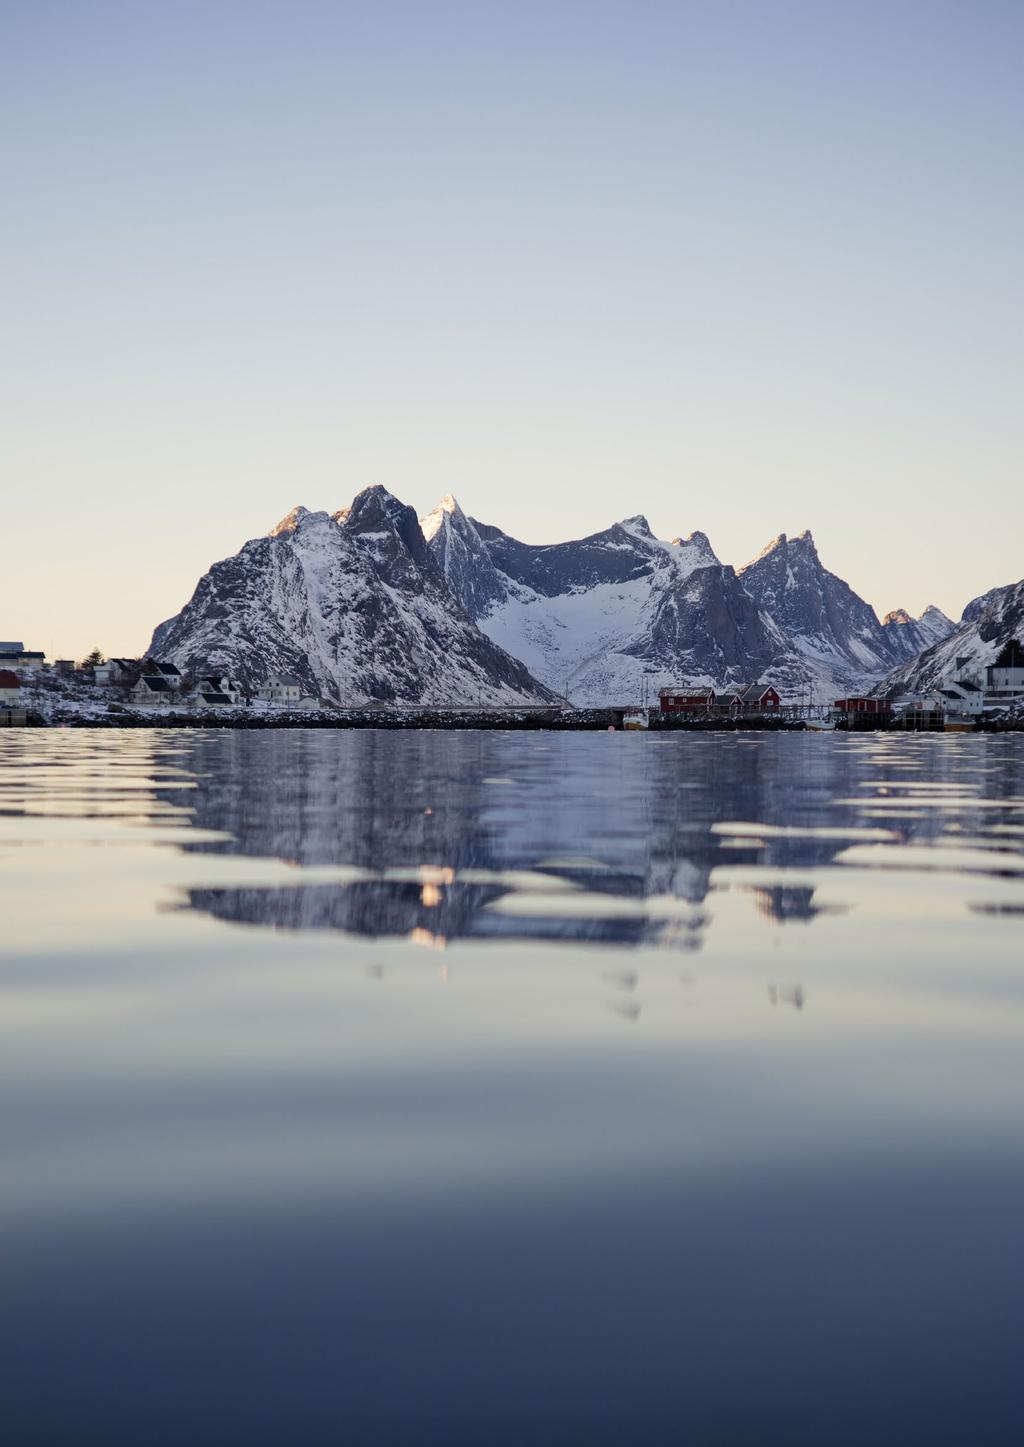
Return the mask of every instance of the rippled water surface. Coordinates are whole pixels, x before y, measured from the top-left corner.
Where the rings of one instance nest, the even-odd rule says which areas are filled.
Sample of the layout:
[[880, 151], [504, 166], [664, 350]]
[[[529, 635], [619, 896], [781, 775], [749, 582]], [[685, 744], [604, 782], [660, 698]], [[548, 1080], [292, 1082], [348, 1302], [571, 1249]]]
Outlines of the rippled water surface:
[[1024, 737], [11, 730], [0, 734], [0, 1085], [4, 1415], [13, 1445], [304, 1444], [1016, 1444], [1024, 1431], [1018, 1373], [1024, 1302]]

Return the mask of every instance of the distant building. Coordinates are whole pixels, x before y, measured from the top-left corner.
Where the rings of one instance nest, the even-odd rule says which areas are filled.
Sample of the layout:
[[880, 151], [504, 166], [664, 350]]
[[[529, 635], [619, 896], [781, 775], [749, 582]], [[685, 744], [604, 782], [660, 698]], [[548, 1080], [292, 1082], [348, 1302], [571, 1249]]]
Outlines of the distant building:
[[[988, 702], [998, 702], [1024, 695], [1024, 647], [1015, 639], [1011, 639], [1003, 648], [993, 663], [987, 670], [987, 690], [990, 696]], [[4, 657], [0, 654], [0, 665]]]
[[892, 714], [892, 702], [888, 699], [863, 696], [852, 696], [846, 698], [835, 700], [833, 707], [839, 712], [844, 714], [859, 713], [875, 715]]
[[45, 653], [41, 651], [26, 650], [23, 642], [18, 641], [0, 642], [0, 669], [12, 670], [16, 668], [25, 671], [33, 671], [45, 667]]
[[93, 670], [94, 682], [99, 685], [112, 685], [120, 682], [127, 676], [135, 672], [139, 666], [137, 660], [122, 658], [110, 658], [103, 663], [96, 665]]
[[8, 706], [16, 706], [20, 700], [20, 681], [17, 675], [8, 669], [0, 669], [0, 704]]
[[196, 682], [197, 693], [204, 698], [208, 694], [225, 695], [229, 703], [233, 704], [238, 703], [241, 691], [238, 685], [226, 675], [211, 673], [199, 677]]
[[144, 673], [149, 676], [158, 676], [163, 678], [169, 683], [171, 687], [177, 689], [181, 687], [182, 681], [182, 675], [177, 666], [172, 663], [150, 660], [144, 667]]
[[53, 669], [56, 674], [66, 677], [73, 675], [76, 669], [75, 661], [70, 659], [56, 659], [53, 664]]
[[707, 714], [714, 708], [716, 699], [715, 690], [710, 687], [695, 687], [676, 686], [659, 690], [659, 706], [662, 713], [669, 714]]
[[741, 707], [741, 712], [772, 712], [778, 710], [781, 705], [781, 697], [775, 688], [769, 684], [758, 683], [748, 685], [738, 690], [737, 694]]
[[749, 684], [718, 695], [714, 704], [714, 710], [719, 716], [746, 717], [758, 714], [775, 712], [780, 709], [781, 699], [776, 689], [768, 684]]
[[985, 692], [977, 681], [966, 679], [957, 679], [937, 690], [937, 698], [941, 700], [945, 712], [979, 718], [984, 708], [986, 697]]
[[297, 677], [289, 675], [275, 675], [268, 677], [256, 691], [256, 697], [262, 701], [287, 704], [298, 704], [302, 694], [301, 685]]
[[176, 691], [168, 681], [160, 676], [144, 675], [133, 685], [130, 691], [130, 697], [133, 703], [146, 705], [151, 704], [165, 704], [173, 701]]
[[196, 696], [203, 705], [217, 707], [231, 706], [237, 703], [237, 696], [231, 693], [220, 690], [201, 689]]

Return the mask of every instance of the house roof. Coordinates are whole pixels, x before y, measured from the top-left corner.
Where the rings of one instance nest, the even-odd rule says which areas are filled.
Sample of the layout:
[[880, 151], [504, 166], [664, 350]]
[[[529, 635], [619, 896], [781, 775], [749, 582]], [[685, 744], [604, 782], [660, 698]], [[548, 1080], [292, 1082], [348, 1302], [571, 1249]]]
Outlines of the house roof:
[[228, 694], [218, 690], [212, 690], [210, 691], [203, 691], [200, 696], [206, 702], [220, 704], [224, 703], [229, 704], [233, 702]]
[[981, 686], [976, 682], [965, 680], [954, 680], [955, 683], [958, 688], [975, 692], [982, 692]]
[[24, 651], [24, 643], [21, 641], [0, 641], [0, 653], [5, 653], [9, 652], [20, 653]]
[[155, 692], [168, 693], [173, 691], [167, 680], [158, 676], [146, 675], [141, 678], [136, 686], [143, 685], [149, 690]]
[[290, 675], [271, 675], [266, 681], [264, 687], [275, 686], [302, 687], [297, 677]]
[[688, 697], [706, 697], [714, 695], [714, 689], [709, 686], [696, 686], [678, 685], [663, 688], [659, 690], [659, 697], [673, 696]]
[[20, 687], [20, 681], [16, 674], [8, 670], [0, 670], [0, 688], [16, 688]]
[[756, 683], [746, 685], [738, 690], [736, 696], [743, 700], [757, 700], [761, 698], [770, 691], [773, 691], [773, 685], [766, 683]]
[[0, 660], [15, 660], [19, 658], [38, 659], [43, 659], [46, 654], [42, 651], [36, 651], [20, 649], [6, 649], [0, 651]]
[[154, 661], [152, 666], [156, 668], [160, 674], [166, 677], [181, 677], [180, 670], [172, 663]]

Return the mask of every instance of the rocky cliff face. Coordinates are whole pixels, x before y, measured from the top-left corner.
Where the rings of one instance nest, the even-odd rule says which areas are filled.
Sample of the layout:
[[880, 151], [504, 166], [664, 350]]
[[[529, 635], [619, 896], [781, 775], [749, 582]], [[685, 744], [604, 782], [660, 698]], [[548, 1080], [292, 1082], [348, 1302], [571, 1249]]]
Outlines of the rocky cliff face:
[[453, 597], [421, 531], [415, 512], [379, 486], [361, 492], [350, 507], [333, 515], [296, 508], [267, 536], [247, 542], [238, 554], [212, 566], [180, 613], [156, 629], [150, 651], [185, 668], [217, 667], [253, 687], [274, 671], [296, 675], [306, 691], [356, 704], [371, 699], [445, 705], [538, 703], [550, 697], [524, 666], [485, 636]]
[[815, 698], [858, 691], [951, 630], [954, 625], [934, 606], [915, 620], [904, 610], [895, 610], [881, 623], [874, 611], [848, 584], [823, 566], [811, 533], [806, 531], [793, 540], [780, 533], [751, 563], [739, 570], [740, 579], [759, 607], [772, 617], [787, 639], [786, 651], [774, 664], [776, 674], [784, 686], [794, 691], [809, 690]]

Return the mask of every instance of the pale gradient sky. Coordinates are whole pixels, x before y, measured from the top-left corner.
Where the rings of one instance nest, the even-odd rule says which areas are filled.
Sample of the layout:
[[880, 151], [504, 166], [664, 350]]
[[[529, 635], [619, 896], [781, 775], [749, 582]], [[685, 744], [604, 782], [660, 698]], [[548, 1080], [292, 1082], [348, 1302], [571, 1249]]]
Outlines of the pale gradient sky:
[[704, 529], [723, 560], [742, 564], [778, 532], [812, 528], [824, 561], [881, 610], [937, 603], [957, 616], [968, 597], [1024, 575], [1024, 321], [1021, 284], [1024, 158], [1024, 5], [993, 0], [865, 0], [471, 4], [246, 0], [0, 0], [0, 74], [3, 548], [0, 633], [62, 655], [143, 650], [153, 624], [180, 608], [206, 566], [272, 526], [294, 503], [335, 510], [366, 484], [382, 482], [423, 512], [452, 490], [470, 513], [531, 542], [579, 536], [642, 510], [662, 537]]

